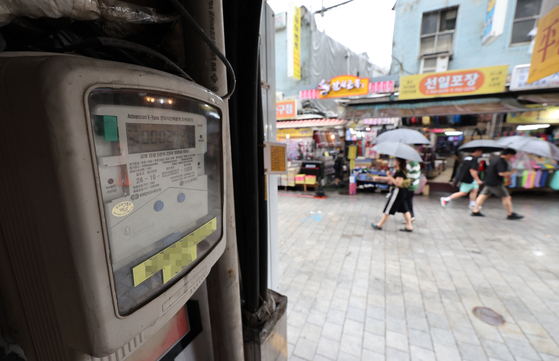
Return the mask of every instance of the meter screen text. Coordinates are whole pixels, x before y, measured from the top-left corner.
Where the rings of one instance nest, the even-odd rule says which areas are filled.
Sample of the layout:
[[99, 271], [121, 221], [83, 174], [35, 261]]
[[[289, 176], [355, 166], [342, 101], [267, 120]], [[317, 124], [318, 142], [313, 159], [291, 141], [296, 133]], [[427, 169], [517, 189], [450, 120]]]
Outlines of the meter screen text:
[[195, 135], [195, 125], [176, 125], [154, 124], [132, 123], [126, 123], [126, 129], [128, 144], [128, 153], [132, 154], [167, 150], [184, 149], [196, 148]]

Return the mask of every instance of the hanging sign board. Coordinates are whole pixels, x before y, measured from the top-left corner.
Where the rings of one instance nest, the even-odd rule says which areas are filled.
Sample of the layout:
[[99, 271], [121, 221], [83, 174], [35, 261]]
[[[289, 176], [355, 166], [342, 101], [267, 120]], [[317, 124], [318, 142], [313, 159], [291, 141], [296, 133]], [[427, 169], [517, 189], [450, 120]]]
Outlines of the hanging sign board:
[[276, 134], [277, 139], [284, 138], [300, 138], [311, 137], [313, 136], [313, 132], [312, 128], [295, 128], [291, 129], [277, 129]]
[[296, 98], [291, 100], [277, 101], [276, 104], [276, 119], [292, 119], [296, 118], [297, 114], [297, 102]]
[[553, 9], [553, 10], [539, 20], [537, 31], [534, 50], [532, 54], [530, 70], [528, 80], [529, 84], [553, 74], [559, 72], [559, 52], [556, 50], [559, 42], [559, 5]]
[[555, 88], [559, 88], [559, 73], [556, 73], [531, 83], [528, 83], [528, 79], [530, 70], [530, 64], [516, 65], [512, 74], [510, 83], [509, 90], [525, 90], [536, 89]]
[[300, 33], [301, 23], [301, 13], [300, 8], [293, 3], [290, 3], [287, 18], [287, 76], [292, 79], [301, 80], [300, 58], [301, 32]]
[[[512, 113], [508, 113], [506, 123], [516, 124], [559, 124], [559, 107], [550, 106], [542, 110], [524, 112]], [[539, 104], [534, 106], [535, 107], [540, 108]]]
[[362, 78], [350, 75], [344, 75], [335, 77], [328, 81], [322, 80], [318, 86], [319, 90], [319, 99], [334, 98], [356, 96], [367, 95], [369, 91], [369, 78]]
[[266, 175], [281, 174], [287, 174], [287, 152], [286, 150], [287, 146], [285, 143], [273, 142], [264, 142], [264, 166]]
[[487, 12], [484, 27], [484, 31], [482, 39], [482, 44], [487, 45], [491, 43], [503, 34], [506, 16], [506, 13], [508, 0], [488, 0]]
[[458, 96], [497, 93], [504, 92], [508, 68], [508, 64], [500, 66], [434, 73], [405, 76], [401, 77], [399, 100]]

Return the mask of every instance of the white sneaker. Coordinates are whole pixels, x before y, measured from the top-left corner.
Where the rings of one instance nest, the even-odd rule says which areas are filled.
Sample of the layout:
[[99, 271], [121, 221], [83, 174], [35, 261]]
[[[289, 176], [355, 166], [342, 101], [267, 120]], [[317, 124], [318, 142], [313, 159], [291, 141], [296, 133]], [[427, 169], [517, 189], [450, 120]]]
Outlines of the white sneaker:
[[448, 202], [444, 199], [446, 198], [442, 197], [440, 199], [441, 205], [444, 209], [445, 207]]

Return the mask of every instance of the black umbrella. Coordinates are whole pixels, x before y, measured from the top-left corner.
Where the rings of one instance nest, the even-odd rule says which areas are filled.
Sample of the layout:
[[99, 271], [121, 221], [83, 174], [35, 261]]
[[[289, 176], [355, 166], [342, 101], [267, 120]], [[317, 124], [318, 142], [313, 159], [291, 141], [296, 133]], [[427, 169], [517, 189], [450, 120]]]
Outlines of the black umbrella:
[[480, 140], [474, 140], [467, 143], [458, 148], [460, 151], [471, 152], [481, 149], [484, 153], [488, 153], [497, 152], [503, 150], [505, 147], [497, 143], [496, 141], [487, 139], [482, 139]]

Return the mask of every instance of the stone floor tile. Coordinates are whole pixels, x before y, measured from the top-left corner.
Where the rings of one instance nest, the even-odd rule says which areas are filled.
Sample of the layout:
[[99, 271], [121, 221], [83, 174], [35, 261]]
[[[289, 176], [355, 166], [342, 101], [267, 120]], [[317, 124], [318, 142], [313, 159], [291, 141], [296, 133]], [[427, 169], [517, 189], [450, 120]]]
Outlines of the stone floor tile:
[[363, 340], [363, 348], [366, 349], [382, 354], [385, 354], [385, 347], [386, 339], [384, 335], [381, 336], [365, 332]]
[[413, 329], [408, 330], [409, 341], [410, 345], [412, 345], [431, 350], [433, 349], [431, 337], [428, 333], [421, 331]]
[[430, 330], [431, 336], [433, 340], [436, 340], [436, 342], [446, 346], [453, 347], [453, 348], [457, 347], [455, 339], [453, 333], [449, 330], [445, 330], [437, 328], [432, 327]]
[[341, 338], [343, 327], [342, 325], [339, 325], [326, 321], [322, 328], [322, 336], [334, 340], [338, 340], [338, 342]]
[[337, 360], [338, 353], [340, 348], [340, 342], [330, 339], [323, 337], [319, 340], [316, 350], [316, 354], [324, 356], [333, 360]]
[[312, 310], [311, 310], [307, 318], [306, 322], [320, 326], [321, 326], [325, 323], [327, 314], [323, 312]]
[[514, 361], [514, 358], [506, 345], [502, 343], [486, 340], [481, 339], [482, 346], [489, 357], [496, 358], [507, 361]]
[[384, 352], [382, 353], [378, 353], [365, 349], [363, 349], [362, 353], [361, 360], [366, 361], [385, 361], [385, 356]]
[[485, 352], [481, 346], [469, 344], [468, 343], [458, 342], [458, 347], [463, 360], [474, 361], [487, 361], [487, 356]]
[[375, 319], [371, 318], [367, 318], [365, 322], [365, 331], [368, 332], [379, 335], [384, 335], [385, 333], [385, 322]]
[[409, 361], [410, 359], [410, 355], [409, 353], [391, 348], [387, 348], [386, 351], [386, 361]]
[[522, 341], [511, 339], [506, 339], [506, 343], [512, 354], [516, 358], [520, 357], [531, 360], [539, 360], [541, 359], [538, 354], [532, 346], [528, 341]]
[[307, 323], [302, 327], [299, 338], [301, 338], [316, 342], [318, 342], [322, 333], [322, 327], [308, 323]]
[[426, 349], [416, 346], [412, 345], [411, 347], [410, 345], [410, 350], [411, 360], [414, 361], [436, 361], [436, 358], [434, 352], [430, 349]]
[[330, 309], [326, 317], [326, 321], [327, 321], [334, 324], [343, 325], [345, 321], [345, 312], [334, 309]]
[[[330, 358], [317, 354], [315, 354], [313, 361], [336, 361], [337, 359], [337, 355], [336, 353], [335, 358]], [[291, 359], [288, 360], [291, 361]]]
[[366, 310], [364, 309], [351, 306], [349, 306], [347, 310], [346, 318], [356, 321], [361, 322], [365, 322]]
[[364, 328], [364, 324], [360, 322], [359, 322], [349, 319], [346, 318], [346, 320], [343, 327], [343, 334], [345, 334], [359, 338], [363, 337]]
[[387, 347], [389, 347], [400, 350], [408, 352], [409, 351], [408, 338], [406, 334], [391, 331], [387, 331], [386, 334], [386, 343]]
[[462, 359], [459, 352], [457, 348], [454, 348], [439, 344], [435, 340], [434, 344], [435, 352], [437, 360], [438, 361], [461, 361]]
[[548, 338], [544, 338], [528, 335], [530, 342], [535, 349], [541, 354], [547, 354], [552, 356], [559, 357], [559, 348], [557, 344], [552, 340]]
[[357, 356], [343, 352], [340, 352], [338, 355], [337, 361], [357, 361], [361, 360], [361, 358]]
[[295, 346], [294, 350], [293, 351], [293, 355], [301, 358], [307, 360], [313, 360], [317, 346], [317, 343], [315, 342], [300, 338]]
[[397, 318], [389, 316], [387, 316], [386, 319], [386, 329], [389, 330], [405, 334], [407, 329], [406, 323], [406, 319], [404, 318]]
[[363, 338], [359, 338], [345, 334], [342, 334], [341, 342], [340, 346], [340, 350], [348, 354], [360, 357], [361, 353], [361, 350], [363, 346]]

